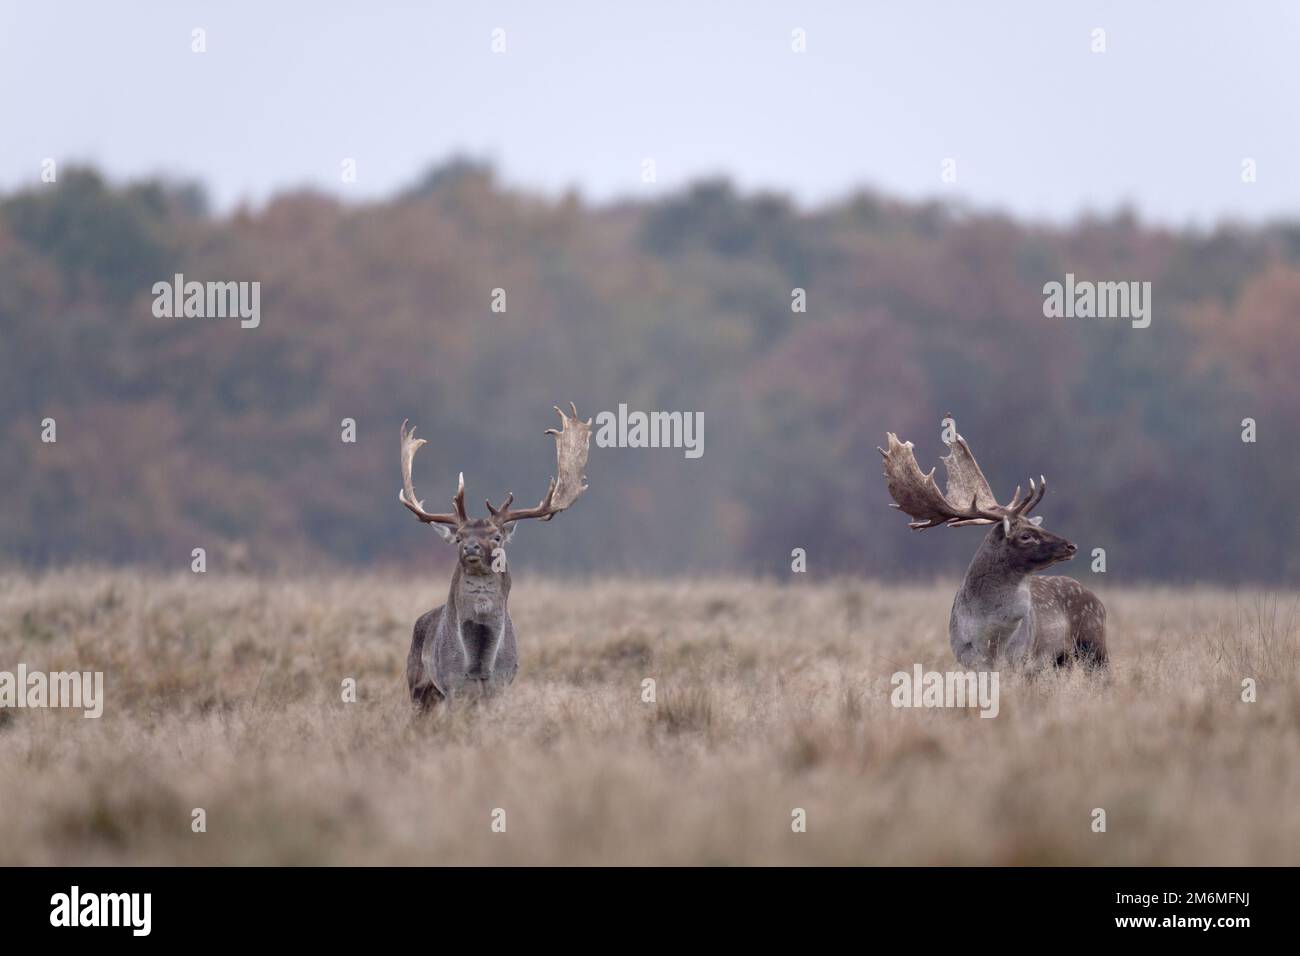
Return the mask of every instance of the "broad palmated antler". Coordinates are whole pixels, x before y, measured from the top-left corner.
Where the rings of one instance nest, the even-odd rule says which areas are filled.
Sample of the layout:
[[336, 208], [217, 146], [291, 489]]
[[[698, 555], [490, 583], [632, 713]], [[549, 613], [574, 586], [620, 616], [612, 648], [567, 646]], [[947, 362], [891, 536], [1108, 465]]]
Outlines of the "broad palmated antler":
[[401, 459], [403, 486], [399, 491], [399, 501], [417, 516], [421, 522], [451, 525], [457, 527], [466, 521], [466, 514], [464, 500], [464, 475], [460, 474], [458, 482], [458, 490], [453, 500], [454, 513], [430, 513], [425, 511], [413, 488], [412, 471], [412, 463], [415, 452], [428, 442], [424, 439], [415, 439], [415, 426], [408, 427], [408, 420], [404, 420], [401, 429]]
[[561, 419], [562, 427], [546, 429], [545, 434], [555, 436], [556, 444], [557, 475], [551, 478], [546, 494], [536, 507], [512, 511], [510, 506], [513, 501], [513, 493], [508, 494], [500, 509], [494, 507], [490, 501], [485, 502], [495, 522], [500, 525], [529, 518], [548, 520], [571, 505], [587, 488], [584, 472], [587, 463], [592, 420], [579, 421], [575, 403], [570, 402], [572, 416], [567, 415], [557, 406], [553, 406]]
[[[894, 433], [887, 433], [888, 450], [878, 448], [884, 459], [884, 476], [895, 507], [912, 517], [909, 527], [918, 530], [945, 525], [956, 527], [972, 524], [988, 524], [1018, 516], [1027, 516], [1042, 499], [1046, 489], [1046, 479], [1040, 476], [1040, 485], [1030, 480], [1030, 494], [1021, 501], [1019, 486], [1008, 505], [998, 504], [966, 441], [958, 434], [949, 446], [950, 454], [942, 459], [948, 475], [947, 493], [941, 493], [934, 479], [934, 468], [928, 474], [922, 473], [915, 459], [911, 442], [900, 442]], [[948, 416], [956, 433], [956, 423]]]

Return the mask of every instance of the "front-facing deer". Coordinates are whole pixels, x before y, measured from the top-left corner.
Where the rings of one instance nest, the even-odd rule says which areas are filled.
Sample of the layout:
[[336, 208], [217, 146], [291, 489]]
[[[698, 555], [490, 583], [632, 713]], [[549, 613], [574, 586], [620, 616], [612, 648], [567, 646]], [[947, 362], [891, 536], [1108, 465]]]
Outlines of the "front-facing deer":
[[939, 526], [992, 525], [971, 564], [952, 607], [949, 626], [950, 643], [958, 660], [966, 667], [991, 667], [1003, 662], [1016, 666], [1064, 665], [1077, 660], [1103, 667], [1107, 662], [1104, 606], [1096, 596], [1071, 578], [1032, 574], [1057, 562], [1072, 559], [1077, 546], [1041, 527], [1042, 519], [1028, 517], [1046, 493], [1046, 480], [1030, 481], [1030, 494], [1022, 501], [1018, 487], [1009, 505], [998, 504], [966, 441], [957, 432], [953, 422], [949, 456], [942, 458], [949, 479], [946, 494], [940, 492], [931, 472], [923, 475], [916, 462], [910, 442], [900, 443], [894, 433], [887, 433], [888, 450], [878, 449], [884, 458], [884, 473], [894, 506], [915, 519], [908, 525], [916, 531]]
[[464, 477], [461, 473], [452, 513], [428, 513], [414, 492], [411, 470], [414, 453], [427, 442], [417, 438], [404, 421], [401, 432], [402, 487], [398, 501], [458, 548], [458, 562], [452, 578], [447, 603], [422, 615], [416, 623], [407, 662], [408, 685], [413, 702], [425, 707], [475, 688], [491, 693], [511, 683], [518, 668], [515, 632], [507, 607], [511, 583], [504, 549], [518, 521], [530, 518], [548, 520], [571, 505], [587, 488], [583, 472], [588, 456], [591, 421], [581, 422], [573, 405], [571, 418], [556, 408], [562, 420], [562, 428], [545, 430], [556, 439], [557, 472], [537, 507], [512, 510], [513, 494], [508, 494], [500, 509], [487, 502], [488, 518], [467, 518], [464, 500]]

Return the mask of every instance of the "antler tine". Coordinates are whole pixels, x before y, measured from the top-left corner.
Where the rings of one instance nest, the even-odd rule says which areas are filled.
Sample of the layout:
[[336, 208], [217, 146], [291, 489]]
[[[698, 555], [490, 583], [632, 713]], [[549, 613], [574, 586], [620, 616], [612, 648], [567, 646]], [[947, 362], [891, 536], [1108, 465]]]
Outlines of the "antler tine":
[[464, 499], [465, 491], [463, 471], [458, 474], [458, 487], [456, 495], [453, 498], [453, 506], [460, 521], [464, 522], [467, 518]]
[[459, 477], [458, 490], [453, 502], [456, 513], [430, 513], [425, 511], [414, 490], [412, 476], [412, 464], [415, 453], [428, 442], [424, 439], [415, 438], [415, 425], [408, 428], [409, 419], [403, 421], [400, 432], [401, 449], [402, 487], [399, 491], [398, 500], [424, 523], [435, 523], [457, 526], [465, 521], [463, 472]]
[[1015, 510], [1017, 506], [1021, 503], [1021, 493], [1022, 487], [1018, 484], [1010, 502], [1007, 507], [1010, 510]]
[[531, 518], [539, 518], [547, 521], [562, 509], [554, 508], [554, 497], [556, 486], [555, 478], [549, 479], [547, 493], [536, 507], [517, 510], [510, 510], [504, 507], [493, 516], [501, 524]]
[[[561, 419], [562, 424], [560, 429], [553, 428], [549, 428], [544, 431], [544, 434], [558, 436], [561, 432], [567, 419], [562, 410], [558, 406], [552, 405], [553, 409]], [[576, 405], [574, 416], [576, 420]]]
[[1031, 494], [1016, 513], [1022, 516], [1027, 516], [1042, 500], [1045, 495], [1047, 483], [1045, 477], [1040, 474], [1039, 483], [1036, 489], [1032, 478], [1030, 481], [1031, 489]]

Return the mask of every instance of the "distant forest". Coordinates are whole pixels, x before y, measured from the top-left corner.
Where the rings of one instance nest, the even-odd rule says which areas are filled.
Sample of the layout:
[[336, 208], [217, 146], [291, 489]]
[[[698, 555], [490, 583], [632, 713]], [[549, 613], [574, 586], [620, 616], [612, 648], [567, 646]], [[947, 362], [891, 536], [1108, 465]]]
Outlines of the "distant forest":
[[[552, 523], [520, 529], [511, 561], [559, 573], [789, 573], [792, 548], [805, 548], [809, 574], [933, 575], [965, 566], [980, 530], [911, 531], [887, 503], [876, 447], [890, 430], [914, 442], [923, 469], [939, 462], [941, 418], [951, 411], [1000, 496], [1044, 472], [1051, 488], [1038, 513], [1082, 550], [1069, 572], [1087, 576], [1092, 548], [1106, 549], [1107, 583], [1195, 580], [1293, 582], [1300, 567], [1297, 496], [1300, 389], [1300, 222], [1185, 232], [1145, 225], [1129, 211], [1048, 227], [946, 204], [898, 202], [866, 191], [814, 210], [714, 179], [648, 200], [593, 206], [576, 195], [548, 199], [502, 186], [487, 165], [456, 158], [384, 202], [345, 203], [315, 192], [284, 193], [263, 207], [213, 215], [199, 186], [161, 181], [112, 184], [90, 168], [62, 168], [57, 179], [0, 197], [0, 559], [10, 565], [123, 562], [186, 569], [192, 547], [206, 547], [210, 570], [372, 564], [432, 568], [451, 552], [399, 504], [398, 428], [409, 417], [431, 443], [416, 457], [415, 486], [429, 507], [445, 508], [463, 469], [472, 508], [512, 490], [520, 502], [536, 502], [554, 468], [551, 405], [574, 401], [583, 417], [618, 408], [702, 412], [704, 450], [591, 448], [588, 495]], [[1085, 280], [1152, 282], [1152, 326], [1140, 330], [1118, 319], [1044, 318], [1044, 285], [1070, 274]], [[179, 273], [188, 280], [261, 282], [261, 325], [244, 330], [237, 319], [154, 317], [152, 286]], [[40, 441], [44, 419], [56, 420], [57, 442]], [[1256, 420], [1257, 442], [1242, 442], [1244, 418]], [[343, 419], [356, 420], [356, 442], [341, 441]], [[792, 309], [796, 288], [806, 292], [806, 312]], [[496, 289], [505, 291], [505, 312], [492, 311]]]

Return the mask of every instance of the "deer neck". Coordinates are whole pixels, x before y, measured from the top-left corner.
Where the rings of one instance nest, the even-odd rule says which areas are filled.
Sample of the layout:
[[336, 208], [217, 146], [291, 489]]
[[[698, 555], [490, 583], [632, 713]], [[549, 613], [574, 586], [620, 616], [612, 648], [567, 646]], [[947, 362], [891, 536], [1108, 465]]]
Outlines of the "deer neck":
[[969, 565], [960, 593], [968, 605], [991, 607], [1004, 606], [1018, 591], [1028, 572], [1009, 567], [991, 541], [996, 529], [989, 532]]
[[457, 563], [451, 583], [447, 605], [455, 609], [455, 616], [460, 622], [469, 621], [490, 625], [498, 625], [505, 616], [510, 586], [510, 576], [508, 571], [497, 572], [493, 571], [483, 574], [467, 574]]

